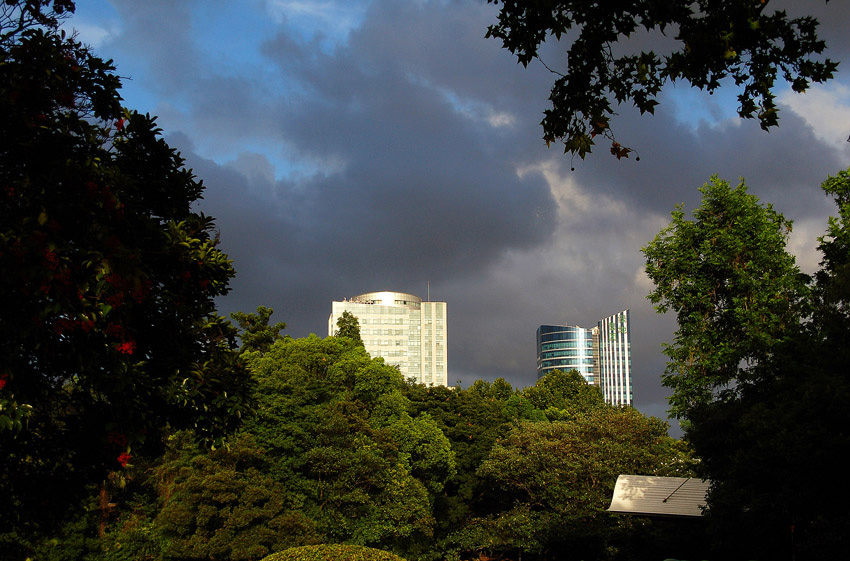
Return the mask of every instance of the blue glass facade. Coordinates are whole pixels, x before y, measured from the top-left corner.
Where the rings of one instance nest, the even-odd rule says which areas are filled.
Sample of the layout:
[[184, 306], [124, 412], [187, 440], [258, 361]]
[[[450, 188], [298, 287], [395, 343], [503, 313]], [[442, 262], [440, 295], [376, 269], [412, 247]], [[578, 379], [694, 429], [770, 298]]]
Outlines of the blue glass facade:
[[537, 361], [538, 379], [548, 373], [556, 369], [563, 371], [577, 370], [591, 384], [595, 384], [593, 357], [593, 339], [591, 330], [575, 326], [541, 325], [537, 331]]
[[629, 309], [600, 320], [595, 328], [561, 325], [541, 325], [537, 331], [537, 361], [538, 379], [556, 369], [563, 371], [577, 370], [590, 384], [600, 387], [606, 402], [615, 405], [631, 405], [633, 393], [631, 372], [630, 323]]

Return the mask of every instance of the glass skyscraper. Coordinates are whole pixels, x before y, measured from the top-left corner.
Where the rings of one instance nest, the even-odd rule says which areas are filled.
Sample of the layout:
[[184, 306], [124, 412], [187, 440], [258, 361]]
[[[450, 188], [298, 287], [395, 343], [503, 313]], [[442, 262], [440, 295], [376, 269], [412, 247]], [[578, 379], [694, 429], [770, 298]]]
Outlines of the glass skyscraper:
[[344, 311], [351, 312], [358, 320], [362, 339], [366, 350], [372, 358], [383, 357], [386, 363], [397, 366], [406, 379], [411, 377], [427, 385], [447, 385], [447, 327], [446, 302], [423, 301], [413, 294], [394, 292], [372, 292], [341, 301], [334, 301], [328, 323], [328, 334], [332, 335], [337, 328], [336, 323]]
[[595, 384], [594, 369], [593, 340], [592, 330], [576, 326], [541, 325], [537, 331], [537, 361], [538, 379], [556, 369], [563, 371], [577, 370], [591, 384]]
[[538, 379], [556, 369], [563, 371], [577, 370], [590, 384], [600, 387], [606, 402], [615, 405], [631, 405], [633, 393], [631, 372], [630, 333], [629, 309], [600, 320], [594, 328], [564, 325], [541, 325], [537, 331], [537, 361]]

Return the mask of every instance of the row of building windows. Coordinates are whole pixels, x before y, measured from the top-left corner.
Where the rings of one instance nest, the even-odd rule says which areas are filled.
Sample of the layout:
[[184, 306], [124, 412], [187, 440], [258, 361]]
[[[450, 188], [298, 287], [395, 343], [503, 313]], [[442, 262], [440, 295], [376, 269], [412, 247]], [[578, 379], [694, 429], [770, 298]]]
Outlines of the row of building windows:
[[408, 356], [407, 351], [401, 350], [376, 350], [371, 353], [375, 358], [380, 357], [404, 357]]
[[575, 349], [579, 348], [588, 349], [592, 349], [593, 345], [593, 339], [586, 339], [582, 345], [580, 341], [568, 341], [545, 343], [541, 345], [541, 350], [544, 351], [560, 349]]
[[539, 363], [539, 368], [548, 368], [568, 366], [582, 367], [582, 371], [592, 371], [593, 361], [592, 359], [552, 359], [550, 360], [544, 360]]
[[[364, 344], [382, 346], [408, 346], [414, 344], [419, 346], [419, 340], [399, 339], [377, 339], [369, 337], [363, 337]], [[438, 353], [442, 352], [443, 345], [439, 338], [435, 344]], [[430, 349], [430, 345], [426, 348]]]
[[539, 335], [539, 342], [544, 343], [554, 341], [592, 341], [590, 334], [580, 333], [570, 331], [568, 332], [552, 332]]
[[556, 358], [563, 357], [587, 357], [588, 354], [585, 349], [565, 349], [567, 350], [562, 350], [547, 352], [541, 352], [539, 358], [544, 359]]
[[359, 319], [360, 325], [402, 325], [406, 323], [404, 318], [370, 318], [364, 317]]
[[402, 336], [407, 335], [406, 330], [402, 329], [361, 329], [361, 335], [391, 335]]
[[398, 340], [364, 339], [364, 345], [387, 346], [407, 346], [408, 344], [407, 340], [403, 340], [399, 339]]

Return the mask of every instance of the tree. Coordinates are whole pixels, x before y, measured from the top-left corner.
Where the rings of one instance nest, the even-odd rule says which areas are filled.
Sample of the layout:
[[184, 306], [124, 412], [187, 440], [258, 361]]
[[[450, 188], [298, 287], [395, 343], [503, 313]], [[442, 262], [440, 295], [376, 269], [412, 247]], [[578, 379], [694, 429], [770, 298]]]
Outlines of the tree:
[[178, 154], [162, 140], [153, 118], [123, 109], [113, 65], [57, 30], [57, 19], [74, 8], [72, 1], [5, 2], [0, 13], [0, 210], [0, 458], [0, 508], [13, 524], [44, 523], [63, 513], [63, 505], [76, 502], [87, 481], [102, 481], [109, 472], [124, 472], [145, 446], [156, 447], [162, 427], [191, 428], [201, 441], [215, 442], [238, 424], [250, 390], [245, 370], [237, 363], [234, 329], [215, 312], [214, 298], [226, 293], [234, 271], [228, 258], [218, 248], [212, 219], [190, 209], [204, 190]]
[[236, 312], [230, 314], [231, 318], [235, 321], [241, 330], [239, 337], [242, 343], [240, 352], [252, 351], [267, 352], [274, 342], [281, 339], [280, 331], [286, 328], [286, 323], [280, 322], [270, 325], [270, 316], [274, 313], [273, 309], [263, 306], [258, 306], [256, 314]]
[[325, 545], [295, 547], [271, 555], [262, 559], [261, 561], [335, 561], [341, 559], [356, 559], [360, 561], [405, 561], [405, 559], [386, 551], [355, 545], [337, 545], [323, 544]]
[[256, 412], [244, 425], [270, 457], [270, 474], [301, 502], [303, 512], [315, 522], [317, 530], [329, 541], [378, 546], [398, 552], [421, 551], [427, 546], [433, 533], [432, 501], [454, 469], [454, 458], [448, 442], [434, 422], [425, 415], [412, 419], [408, 413], [410, 403], [400, 392], [405, 382], [398, 370], [379, 359], [370, 359], [364, 348], [349, 337], [318, 338], [314, 335], [303, 339], [286, 338], [274, 343], [266, 354], [248, 353], [244, 357], [256, 380]]
[[481, 495], [481, 479], [476, 473], [477, 468], [486, 457], [496, 440], [508, 432], [512, 418], [506, 410], [505, 403], [514, 396], [514, 390], [504, 379], [498, 378], [492, 384], [483, 380], [477, 380], [467, 389], [430, 386], [409, 382], [404, 390], [412, 410], [411, 415], [418, 420], [424, 416], [433, 421], [449, 441], [457, 468], [444, 484], [444, 492], [434, 496], [434, 512], [437, 523], [437, 547], [443, 548], [452, 540], [450, 536], [465, 524], [474, 514], [487, 511], [491, 497]]
[[[731, 78], [740, 89], [738, 114], [743, 118], [757, 118], [763, 130], [779, 123], [773, 90], [778, 77], [788, 82], [796, 92], [804, 92], [812, 82], [822, 83], [831, 78], [838, 64], [828, 59], [819, 62], [815, 57], [823, 52], [826, 44], [816, 36], [817, 22], [813, 17], [789, 18], [784, 11], [768, 11], [769, 0], [632, 0], [614, 3], [602, 2], [502, 0], [497, 23], [488, 27], [486, 36], [501, 39], [503, 44], [525, 67], [534, 58], [540, 59], [539, 49], [548, 37], [571, 39], [566, 70], [549, 70], [558, 75], [550, 94], [551, 108], [544, 111], [543, 138], [548, 145], [562, 139], [566, 151], [584, 158], [600, 135], [611, 142], [610, 152], [618, 158], [627, 157], [633, 150], [617, 142], [610, 126], [613, 99], [619, 104], [630, 101], [643, 113], [652, 113], [658, 103], [655, 98], [667, 81], [683, 80], [700, 89], [713, 93], [726, 78]], [[650, 50], [637, 52], [627, 43], [640, 30], [664, 35], [673, 34], [674, 48], [663, 56]], [[487, 0], [498, 5], [500, 0]]]
[[663, 379], [664, 384], [674, 390], [670, 398], [671, 412], [679, 418], [688, 419], [693, 408], [717, 398], [732, 398], [747, 383], [756, 383], [760, 371], [754, 366], [769, 358], [779, 343], [797, 336], [805, 309], [804, 300], [807, 293], [806, 277], [798, 270], [793, 256], [785, 250], [791, 223], [769, 205], [762, 206], [756, 197], [747, 193], [743, 180], [735, 189], [715, 176], [700, 189], [703, 199], [692, 220], [687, 219], [681, 205], [673, 212], [671, 224], [643, 249], [647, 274], [656, 286], [649, 296], [658, 312], [676, 312], [678, 327], [672, 344], [665, 345], [664, 352], [669, 359]]
[[657, 419], [645, 417], [635, 410], [603, 406], [569, 421], [542, 422], [524, 421], [516, 425], [505, 438], [496, 443], [477, 471], [489, 484], [488, 493], [495, 495], [498, 508], [484, 516], [471, 520], [460, 534], [460, 540], [467, 549], [505, 553], [519, 550], [533, 554], [540, 559], [562, 559], [567, 551], [571, 559], [604, 558], [618, 532], [618, 521], [606, 512], [618, 475], [624, 473], [652, 474], [669, 462], [670, 449], [666, 424]]
[[347, 337], [351, 339], [358, 345], [363, 346], [358, 318], [348, 311], [344, 311], [337, 321], [337, 325], [338, 329], [334, 332], [334, 336], [339, 337]]
[[847, 276], [850, 259], [849, 206], [850, 174], [843, 172], [823, 183], [824, 191], [835, 198], [840, 215], [829, 220], [827, 234], [819, 239], [824, 258], [812, 281], [800, 275], [784, 248], [790, 222], [739, 188], [733, 191], [717, 180], [703, 188], [703, 204], [687, 222], [678, 209], [671, 224], [646, 248], [647, 270], [657, 287], [650, 295], [659, 310], [676, 310], [679, 324], [674, 343], [666, 348], [670, 359], [666, 381], [674, 390], [671, 402], [674, 412], [687, 419], [685, 435], [699, 458], [698, 473], [712, 481], [708, 499], [708, 518], [713, 545], [720, 558], [821, 559], [842, 555], [850, 518], [838, 502], [822, 500], [834, 492], [834, 479], [823, 475], [839, 473], [845, 468], [842, 450], [850, 446], [846, 409], [850, 384], [845, 372], [850, 359]]
[[161, 507], [153, 523], [153, 533], [163, 549], [164, 557], [189, 560], [222, 559], [241, 560], [256, 559], [287, 547], [319, 543], [320, 537], [315, 531], [314, 522], [298, 510], [283, 487], [269, 476], [263, 451], [257, 447], [250, 435], [242, 433], [228, 449], [199, 450], [191, 440], [191, 435], [178, 433], [170, 438], [169, 448], [163, 460], [153, 471], [159, 491]]
[[834, 177], [830, 177], [822, 183], [822, 188], [827, 195], [833, 197], [838, 208], [838, 217], [829, 217], [827, 233], [819, 239], [819, 249], [823, 255], [821, 266], [815, 277], [813, 321], [811, 327], [818, 329], [819, 336], [836, 349], [845, 349], [850, 347], [847, 343], [850, 335], [850, 170], [842, 170]]
[[566, 372], [556, 370], [537, 380], [535, 385], [526, 387], [522, 394], [534, 408], [544, 411], [549, 411], [549, 415], [558, 415], [562, 421], [565, 417], [570, 418], [605, 406], [603, 397], [598, 387], [589, 385], [577, 370]]

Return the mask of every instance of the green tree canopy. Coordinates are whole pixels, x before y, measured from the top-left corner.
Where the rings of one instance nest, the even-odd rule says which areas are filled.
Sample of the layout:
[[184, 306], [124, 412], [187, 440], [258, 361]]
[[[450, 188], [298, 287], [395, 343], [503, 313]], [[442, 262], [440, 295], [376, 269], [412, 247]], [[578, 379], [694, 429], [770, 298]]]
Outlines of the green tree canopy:
[[603, 558], [616, 535], [618, 522], [605, 512], [618, 475], [624, 473], [653, 474], [671, 461], [671, 449], [666, 424], [657, 419], [645, 417], [634, 409], [620, 409], [604, 406], [567, 421], [544, 422], [524, 421], [516, 425], [505, 438], [495, 444], [478, 471], [488, 484], [498, 506], [493, 512], [471, 521], [461, 533], [459, 540], [468, 549], [505, 553], [519, 550], [534, 554], [543, 559], [560, 559], [565, 551], [575, 558]]
[[504, 379], [498, 378], [492, 383], [479, 379], [466, 389], [410, 383], [405, 387], [404, 392], [409, 401], [412, 416], [418, 419], [427, 416], [429, 421], [433, 421], [449, 441], [457, 468], [444, 483], [444, 492], [434, 495], [434, 511], [439, 535], [445, 539], [469, 521], [473, 514], [487, 509], [491, 497], [482, 495], [481, 479], [476, 473], [477, 468], [487, 456], [494, 443], [510, 429], [510, 422], [514, 419], [505, 406], [506, 401], [513, 398], [515, 391]]
[[[768, 0], [630, 0], [623, 2], [580, 2], [572, 0], [537, 1], [525, 0], [487, 0], [501, 6], [497, 23], [488, 27], [487, 36], [498, 38], [524, 66], [538, 57], [541, 46], [548, 38], [569, 41], [566, 68], [551, 63], [550, 71], [558, 75], [549, 95], [552, 107], [544, 111], [543, 137], [547, 145], [563, 139], [566, 151], [584, 158], [599, 136], [611, 142], [610, 152], [618, 158], [627, 157], [632, 150], [618, 143], [609, 124], [615, 112], [611, 102], [632, 102], [642, 113], [654, 111], [658, 94], [667, 81], [683, 80], [700, 89], [713, 92], [729, 77], [740, 90], [738, 114], [743, 118], [757, 118], [765, 131], [778, 122], [774, 90], [777, 78], [787, 81], [797, 93], [805, 91], [812, 82], [823, 82], [831, 78], [838, 64], [828, 59], [818, 60], [826, 45], [816, 34], [818, 22], [812, 17], [789, 18], [785, 12], [773, 10]], [[668, 54], [635, 49], [629, 40], [644, 31], [664, 35], [673, 46]]]
[[370, 359], [364, 348], [349, 337], [318, 338], [314, 335], [304, 339], [284, 339], [276, 342], [264, 355], [249, 353], [244, 356], [256, 379], [257, 412], [245, 424], [269, 456], [271, 475], [302, 503], [302, 510], [316, 522], [316, 528], [327, 540], [383, 547], [401, 552], [419, 548], [433, 535], [434, 519], [430, 507], [456, 466], [449, 441], [427, 415], [410, 417], [410, 403], [400, 392], [405, 383], [399, 371], [378, 359]]
[[575, 369], [567, 372], [556, 370], [539, 379], [534, 386], [529, 386], [523, 390], [522, 395], [535, 410], [549, 411], [549, 415], [557, 415], [562, 421], [567, 417], [573, 417], [592, 410], [605, 407], [604, 399], [598, 387], [591, 386]]
[[822, 185], [825, 194], [834, 198], [839, 215], [829, 218], [827, 231], [825, 235], [819, 238], [819, 249], [823, 255], [820, 269], [816, 274], [814, 315], [811, 327], [819, 330], [819, 336], [836, 348], [848, 348], [847, 342], [850, 335], [850, 170], [842, 170], [834, 177], [829, 177]]
[[231, 318], [236, 322], [240, 330], [239, 337], [242, 343], [240, 352], [251, 351], [267, 352], [274, 342], [282, 338], [279, 332], [286, 328], [286, 323], [280, 322], [270, 325], [270, 316], [274, 313], [273, 309], [263, 306], [258, 306], [256, 314], [251, 313], [235, 312], [230, 314]]
[[405, 561], [405, 559], [389, 552], [357, 545], [339, 545], [323, 544], [325, 545], [294, 547], [265, 557], [262, 561], [345, 561], [349, 560], [366, 561]]
[[791, 223], [769, 205], [762, 205], [755, 196], [748, 194], [743, 180], [735, 189], [715, 176], [699, 190], [703, 193], [702, 205], [693, 212], [693, 220], [687, 218], [681, 205], [672, 214], [672, 221], [643, 251], [646, 258], [646, 272], [656, 286], [649, 296], [658, 312], [676, 312], [678, 328], [672, 343], [665, 346], [664, 352], [669, 358], [663, 383], [674, 390], [670, 400], [672, 414], [687, 419], [692, 407], [713, 400], [716, 394], [735, 393], [743, 383], [754, 382], [758, 371], [752, 367], [770, 356], [777, 344], [796, 335], [804, 311], [803, 300], [807, 292], [806, 277], [800, 272], [786, 246]]
[[159, 489], [162, 504], [152, 524], [154, 537], [159, 542], [164, 558], [187, 560], [225, 559], [234, 561], [256, 559], [275, 551], [294, 546], [319, 543], [320, 537], [315, 530], [313, 521], [300, 511], [300, 504], [294, 503], [284, 487], [270, 476], [265, 455], [255, 444], [251, 435], [242, 433], [229, 447], [211, 451], [198, 449], [187, 433], [178, 433], [170, 437], [167, 453], [152, 474]]
[[351, 339], [358, 345], [363, 346], [358, 318], [348, 311], [344, 311], [337, 321], [337, 325], [338, 329], [334, 331], [334, 336], [341, 337], [347, 337]]

